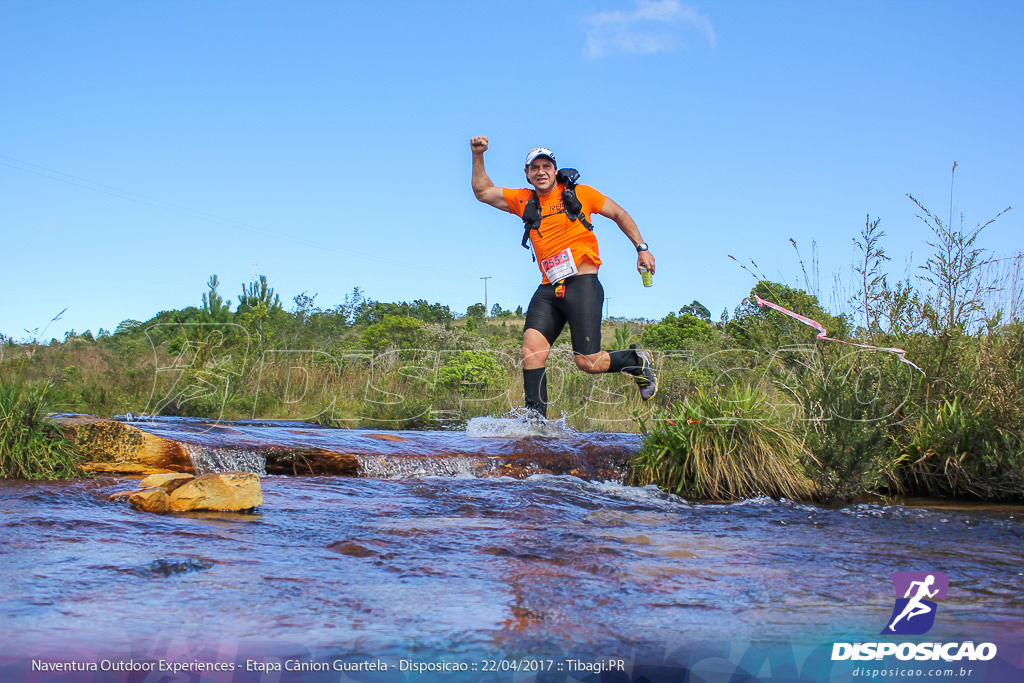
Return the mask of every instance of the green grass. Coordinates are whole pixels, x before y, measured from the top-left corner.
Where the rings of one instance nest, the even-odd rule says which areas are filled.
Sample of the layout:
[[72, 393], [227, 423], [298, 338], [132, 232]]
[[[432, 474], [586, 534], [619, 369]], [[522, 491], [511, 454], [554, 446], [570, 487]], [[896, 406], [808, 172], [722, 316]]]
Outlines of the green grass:
[[720, 394], [698, 391], [666, 410], [656, 414], [649, 429], [645, 428], [643, 445], [633, 464], [633, 483], [640, 485], [654, 484], [668, 491], [689, 499], [716, 501], [730, 501], [757, 495], [810, 501], [818, 496], [815, 487], [806, 474], [806, 466], [815, 460], [800, 437], [788, 427], [765, 396], [750, 387], [736, 386]]
[[964, 498], [975, 498], [985, 500], [1014, 500], [1019, 497], [1024, 479], [1024, 469], [1020, 465], [1023, 444], [1020, 435], [994, 427], [980, 410], [971, 410], [957, 398], [920, 415], [919, 421], [908, 428], [908, 438], [891, 464], [892, 476], [899, 493], [918, 496]]
[[30, 382], [21, 377], [0, 382], [0, 477], [26, 479], [59, 479], [80, 476], [79, 458], [70, 442], [66, 440], [60, 428], [46, 417], [51, 411], [49, 392], [52, 386], [49, 382]]

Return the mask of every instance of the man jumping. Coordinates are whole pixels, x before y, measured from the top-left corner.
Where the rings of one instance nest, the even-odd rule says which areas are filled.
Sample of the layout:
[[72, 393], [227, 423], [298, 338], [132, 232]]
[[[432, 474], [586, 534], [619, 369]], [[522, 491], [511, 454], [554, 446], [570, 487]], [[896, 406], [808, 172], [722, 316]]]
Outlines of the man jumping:
[[616, 203], [591, 187], [575, 184], [576, 174], [567, 169], [568, 177], [558, 171], [555, 155], [548, 148], [535, 148], [526, 156], [525, 177], [532, 188], [510, 189], [495, 187], [486, 173], [483, 156], [489, 145], [488, 138], [479, 136], [471, 139], [472, 163], [472, 187], [477, 200], [522, 218], [542, 276], [542, 282], [531, 299], [526, 316], [522, 353], [525, 402], [527, 409], [545, 417], [548, 406], [545, 365], [552, 345], [568, 322], [576, 366], [587, 373], [624, 372], [634, 376], [643, 401], [651, 400], [659, 389], [650, 352], [633, 349], [605, 351], [601, 349], [601, 315], [604, 299], [603, 288], [597, 276], [601, 263], [596, 236], [589, 218], [594, 213], [610, 218], [634, 245], [638, 253], [637, 267], [655, 273], [655, 261], [632, 218]]

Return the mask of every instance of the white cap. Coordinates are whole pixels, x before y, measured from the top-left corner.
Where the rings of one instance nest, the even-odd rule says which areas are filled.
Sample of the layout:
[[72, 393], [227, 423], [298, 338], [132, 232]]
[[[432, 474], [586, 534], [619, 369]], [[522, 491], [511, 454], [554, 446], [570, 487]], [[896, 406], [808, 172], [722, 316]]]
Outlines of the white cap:
[[528, 154], [525, 165], [528, 167], [537, 157], [545, 156], [551, 159], [557, 166], [557, 162], [553, 153], [550, 149], [543, 147], [533, 148]]

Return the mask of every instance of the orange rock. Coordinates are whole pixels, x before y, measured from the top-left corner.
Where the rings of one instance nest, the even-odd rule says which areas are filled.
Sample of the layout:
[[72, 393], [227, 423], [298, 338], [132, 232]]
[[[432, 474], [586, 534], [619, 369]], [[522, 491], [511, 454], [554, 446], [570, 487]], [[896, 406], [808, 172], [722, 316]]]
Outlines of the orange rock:
[[259, 476], [253, 473], [238, 471], [200, 475], [176, 489], [170, 495], [170, 510], [175, 512], [197, 510], [240, 511], [260, 506], [263, 502]]
[[162, 514], [169, 511], [169, 498], [166, 492], [160, 488], [152, 487], [140, 491], [134, 492], [128, 498], [129, 502], [133, 507], [142, 511]]
[[153, 474], [146, 477], [140, 481], [140, 486], [145, 487], [155, 487], [163, 489], [165, 492], [170, 493], [194, 478], [192, 474], [178, 473], [165, 473], [163, 474]]
[[130, 474], [145, 474], [195, 471], [190, 456], [181, 444], [146, 432], [126, 423], [87, 416], [67, 416], [53, 419], [62, 429], [85, 459], [83, 469], [88, 472]]

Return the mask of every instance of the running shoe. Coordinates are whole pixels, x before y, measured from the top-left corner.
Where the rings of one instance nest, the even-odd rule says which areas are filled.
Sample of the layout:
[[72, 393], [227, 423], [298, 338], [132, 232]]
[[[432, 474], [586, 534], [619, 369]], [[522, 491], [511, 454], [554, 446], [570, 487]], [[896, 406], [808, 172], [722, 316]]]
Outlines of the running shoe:
[[526, 408], [524, 417], [528, 424], [532, 426], [546, 423], [547, 419], [545, 414], [536, 409], [531, 407], [532, 408]]
[[646, 350], [634, 350], [641, 362], [639, 369], [639, 374], [636, 375], [635, 380], [640, 392], [640, 396], [643, 401], [648, 401], [654, 397], [657, 393], [659, 388], [658, 378], [654, 370], [653, 358], [651, 353]]

